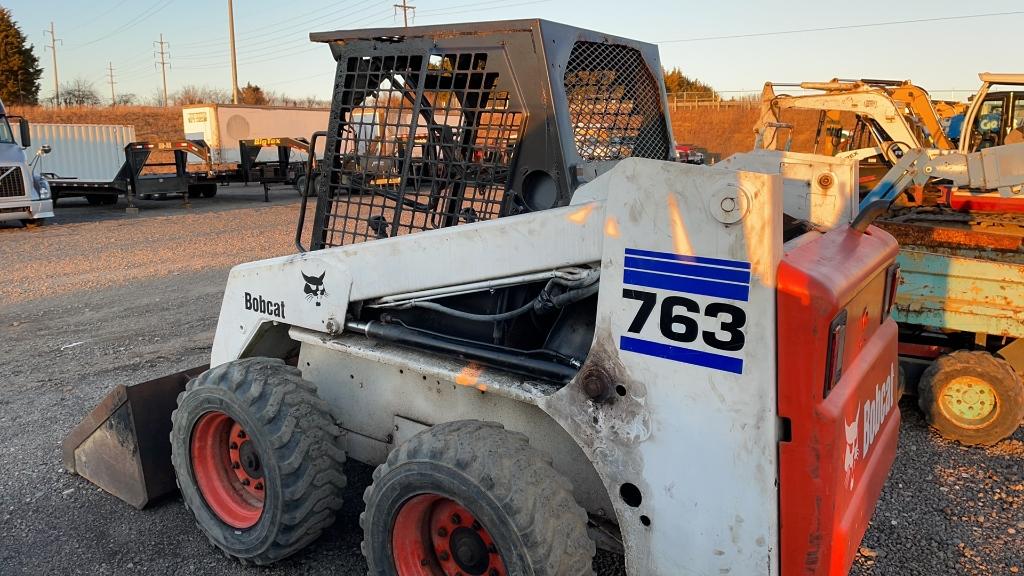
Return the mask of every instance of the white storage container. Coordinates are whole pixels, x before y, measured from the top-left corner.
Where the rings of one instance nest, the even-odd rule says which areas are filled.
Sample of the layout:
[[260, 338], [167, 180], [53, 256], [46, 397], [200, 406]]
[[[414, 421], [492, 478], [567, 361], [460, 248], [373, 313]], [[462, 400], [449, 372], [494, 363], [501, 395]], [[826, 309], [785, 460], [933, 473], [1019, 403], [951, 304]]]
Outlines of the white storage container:
[[73, 124], [47, 124], [31, 123], [32, 148], [30, 154], [43, 145], [49, 145], [52, 149], [51, 153], [41, 158], [41, 172], [57, 174], [58, 179], [74, 179], [83, 183], [107, 183], [112, 181], [125, 161], [124, 148], [136, 139], [134, 126]]
[[[213, 163], [236, 163], [240, 162], [239, 140], [280, 137], [309, 138], [313, 132], [327, 130], [330, 110], [325, 108], [312, 109], [306, 108], [217, 104], [185, 105], [182, 110], [184, 131], [186, 139], [202, 139], [210, 146]], [[258, 159], [262, 161], [274, 161], [278, 158], [276, 149], [264, 147]], [[305, 160], [305, 154], [294, 153], [297, 159]], [[190, 157], [190, 163], [197, 160]]]

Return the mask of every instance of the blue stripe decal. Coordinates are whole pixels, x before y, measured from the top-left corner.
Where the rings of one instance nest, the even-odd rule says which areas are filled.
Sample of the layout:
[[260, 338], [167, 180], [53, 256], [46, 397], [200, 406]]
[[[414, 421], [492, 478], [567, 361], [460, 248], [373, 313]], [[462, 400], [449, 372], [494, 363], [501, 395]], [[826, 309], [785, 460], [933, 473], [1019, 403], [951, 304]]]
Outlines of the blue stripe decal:
[[620, 349], [645, 355], [737, 374], [742, 374], [743, 364], [742, 359], [665, 344], [657, 343], [626, 336], [620, 336]]
[[629, 285], [648, 287], [729, 299], [747, 302], [749, 294], [749, 286], [724, 282], [667, 275], [626, 269], [623, 274], [623, 283]]
[[746, 270], [750, 270], [751, 266], [749, 262], [724, 259], [683, 255], [677, 254], [626, 248], [624, 253], [628, 255], [667, 260], [704, 264], [734, 268]]
[[749, 284], [750, 280], [750, 272], [736, 269], [715, 267], [673, 261], [657, 260], [626, 256], [624, 263], [625, 268], [651, 271], [683, 276]]

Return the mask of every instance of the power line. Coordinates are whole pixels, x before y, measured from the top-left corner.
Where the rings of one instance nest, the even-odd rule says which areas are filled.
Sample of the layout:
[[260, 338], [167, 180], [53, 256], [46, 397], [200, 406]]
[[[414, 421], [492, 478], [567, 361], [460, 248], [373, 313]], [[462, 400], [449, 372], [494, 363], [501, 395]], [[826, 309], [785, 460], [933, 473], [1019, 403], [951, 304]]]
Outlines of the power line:
[[[338, 15], [343, 14], [349, 27], [353, 24], [352, 18], [386, 4], [388, 0], [364, 0], [338, 10], [311, 15], [303, 14], [297, 18], [285, 19], [282, 23], [302, 19], [299, 23], [286, 26], [274, 24], [241, 30], [236, 36], [241, 52], [246, 53], [247, 46], [256, 45], [262, 49], [281, 40], [297, 35], [305, 36], [313, 25], [321, 24], [326, 20]], [[186, 47], [189, 58], [202, 58], [207, 56], [210, 49], [222, 49], [228, 47], [224, 39], [178, 43], [178, 48]], [[259, 32], [264, 29], [274, 29], [269, 32]]]
[[157, 62], [161, 67], [163, 82], [163, 95], [164, 107], [168, 107], [168, 96], [166, 74], [166, 70], [169, 64], [166, 58], [170, 56], [166, 49], [169, 45], [169, 43], [163, 40], [163, 35], [161, 32], [159, 41], [153, 44], [159, 47], [155, 55], [160, 57]]
[[50, 45], [48, 48], [52, 51], [53, 63], [54, 85], [54, 100], [55, 106], [60, 107], [59, 82], [59, 78], [57, 62], [57, 52], [56, 47], [58, 42], [62, 44], [62, 39], [56, 37], [54, 25], [53, 21], [51, 21], [51, 25], [49, 30], [44, 30], [44, 33], [48, 33], [50, 36]]
[[[429, 14], [424, 14], [424, 17], [429, 17], [434, 18], [438, 16], [448, 16], [456, 14], [468, 14], [476, 12], [489, 11], [496, 8], [473, 8], [466, 10], [448, 10], [445, 8], [438, 8]], [[513, 8], [517, 6], [528, 6], [531, 4], [541, 4], [551, 1], [549, 0], [531, 0], [527, 2], [519, 2], [512, 4], [502, 3], [501, 8]], [[480, 4], [469, 4], [478, 6]]]
[[749, 38], [819, 32], [859, 29], [898, 25], [926, 23], [1018, 15], [1024, 14], [1024, 10], [1005, 12], [940, 17], [858, 24], [776, 31], [715, 36], [699, 37], [658, 41], [657, 44], [692, 42]]
[[98, 21], [114, 11], [129, 0], [120, 0], [108, 9], [88, 20], [79, 23], [68, 30], [65, 30], [65, 33], [72, 32]]
[[[430, 11], [426, 11], [421, 15], [424, 17], [433, 18], [443, 16], [489, 11], [498, 8], [481, 8], [481, 6], [486, 6], [489, 4], [501, 4], [500, 8], [507, 8], [545, 3], [551, 0], [533, 0], [511, 4], [506, 3], [505, 0], [499, 2], [484, 2], [472, 4], [466, 4], [436, 9]], [[452, 10], [456, 8], [461, 8], [468, 6], [477, 6], [475, 8], [464, 10]]]
[[85, 43], [74, 46], [77, 48], [88, 46], [94, 44], [111, 37], [138, 24], [160, 12], [172, 4], [172, 0], [164, 0], [162, 5], [159, 0], [154, 4], [138, 15], [122, 25], [112, 30], [108, 33], [100, 37]]
[[[308, 53], [320, 48], [320, 44], [311, 44], [305, 41], [300, 48], [298, 45], [287, 49], [283, 53], [280, 43], [252, 52], [244, 52], [243, 57], [239, 59], [238, 64], [243, 65], [256, 64]], [[391, 9], [387, 7], [385, 10], [358, 20], [352, 21], [347, 24], [358, 25], [367, 22], [380, 20], [392, 14]], [[193, 70], [206, 70], [223, 69], [227, 67], [227, 63], [222, 62], [215, 64], [203, 64], [179, 68]], [[298, 52], [293, 50], [299, 48]]]

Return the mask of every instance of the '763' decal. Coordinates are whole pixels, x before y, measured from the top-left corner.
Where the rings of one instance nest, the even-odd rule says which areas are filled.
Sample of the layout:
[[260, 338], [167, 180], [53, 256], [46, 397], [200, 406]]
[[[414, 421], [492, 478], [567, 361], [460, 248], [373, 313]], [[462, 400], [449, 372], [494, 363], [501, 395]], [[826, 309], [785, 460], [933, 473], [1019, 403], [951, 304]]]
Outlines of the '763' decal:
[[[625, 250], [623, 298], [640, 302], [627, 330], [629, 335], [620, 335], [620, 349], [627, 351], [738, 374], [742, 373], [743, 365], [742, 353], [745, 343], [746, 310], [737, 304], [748, 301], [750, 281], [750, 263], [741, 261], [699, 257], [631, 249]], [[647, 333], [656, 332], [655, 338], [643, 335], [649, 323], [655, 324]], [[657, 292], [640, 288], [655, 288]]]

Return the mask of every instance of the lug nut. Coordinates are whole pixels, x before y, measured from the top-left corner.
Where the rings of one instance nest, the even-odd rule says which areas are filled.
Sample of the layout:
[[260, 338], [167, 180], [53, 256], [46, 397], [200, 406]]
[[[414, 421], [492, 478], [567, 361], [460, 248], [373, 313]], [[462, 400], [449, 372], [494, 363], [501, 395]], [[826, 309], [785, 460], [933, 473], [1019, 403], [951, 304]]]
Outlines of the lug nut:
[[238, 435], [237, 433], [238, 438], [242, 439], [246, 438], [246, 434], [244, 430], [239, 430]]
[[241, 482], [244, 486], [246, 486], [250, 485], [250, 480], [248, 479], [242, 479]]
[[451, 558], [450, 557], [449, 553], [446, 551], [441, 551], [439, 555], [439, 559], [442, 561], [447, 561]]
[[236, 462], [233, 462], [232, 464], [232, 468], [237, 470], [238, 469], [241, 467], [240, 463]]
[[233, 450], [237, 450], [238, 448], [238, 444], [235, 442], [231, 442], [229, 446], [230, 449]]
[[422, 558], [420, 562], [421, 566], [425, 566], [429, 565], [429, 561], [425, 558]]
[[456, 525], [461, 525], [462, 520], [459, 514], [453, 514], [451, 517], [451, 522]]
[[259, 490], [263, 490], [264, 488], [264, 486], [262, 482], [256, 482], [255, 487], [255, 489]]
[[446, 528], [442, 527], [437, 530], [437, 535], [442, 538], [447, 536], [448, 532]]
[[472, 524], [472, 529], [476, 531], [478, 531], [482, 530], [482, 526], [478, 521], [474, 520]]

